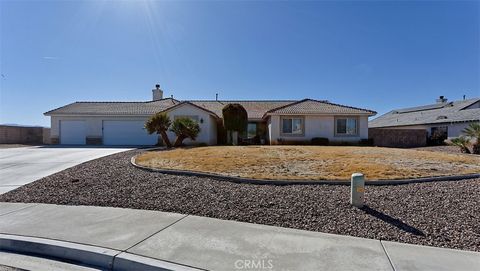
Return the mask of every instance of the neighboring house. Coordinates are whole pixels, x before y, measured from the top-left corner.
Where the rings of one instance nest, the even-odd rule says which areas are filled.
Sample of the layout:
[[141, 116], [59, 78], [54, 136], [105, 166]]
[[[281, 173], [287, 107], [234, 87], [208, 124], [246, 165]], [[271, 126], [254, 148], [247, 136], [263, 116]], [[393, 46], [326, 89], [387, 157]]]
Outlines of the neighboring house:
[[[377, 114], [374, 111], [309, 99], [297, 101], [231, 101], [211, 100], [205, 101], [199, 100], [181, 101], [171, 98], [163, 98], [163, 92], [158, 84], [153, 90], [153, 100], [146, 102], [77, 102], [46, 112], [45, 115], [51, 117], [51, 139], [53, 144], [124, 145], [153, 145], [157, 143], [158, 135], [148, 135], [144, 128], [145, 121], [153, 114], [159, 112], [166, 112], [172, 120], [179, 117], [190, 117], [199, 123], [201, 131], [195, 143], [204, 143], [210, 145], [215, 145], [222, 130], [222, 110], [228, 103], [239, 103], [245, 108], [248, 114], [248, 136], [261, 138], [270, 144], [278, 144], [283, 142], [308, 141], [315, 137], [322, 137], [327, 138], [331, 141], [342, 141], [357, 142], [368, 137], [368, 117]], [[172, 132], [168, 132], [169, 137], [174, 141], [175, 136]], [[186, 139], [185, 144], [193, 143]]]
[[369, 122], [369, 128], [394, 129], [419, 129], [426, 130], [429, 137], [435, 134], [443, 138], [449, 138], [461, 136], [463, 130], [472, 122], [480, 122], [480, 98], [475, 98], [449, 102], [444, 96], [440, 96], [434, 104], [408, 108], [393, 110]]

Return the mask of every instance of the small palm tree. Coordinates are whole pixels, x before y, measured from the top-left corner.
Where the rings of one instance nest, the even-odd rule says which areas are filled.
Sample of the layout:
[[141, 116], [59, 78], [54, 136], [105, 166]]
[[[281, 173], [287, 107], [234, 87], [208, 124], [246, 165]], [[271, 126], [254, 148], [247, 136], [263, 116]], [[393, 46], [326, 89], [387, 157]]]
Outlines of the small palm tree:
[[461, 137], [454, 138], [450, 140], [450, 144], [459, 147], [461, 152], [464, 153], [470, 153], [470, 149], [469, 151], [468, 146], [470, 143], [470, 142], [468, 138], [464, 136], [459, 136]]
[[471, 123], [468, 127], [463, 130], [463, 133], [468, 137], [473, 140], [474, 140], [473, 145], [473, 153], [476, 154], [480, 154], [480, 123]]
[[200, 132], [200, 128], [197, 122], [189, 118], [178, 118], [173, 122], [172, 127], [170, 130], [175, 133], [177, 137], [175, 142], [174, 145], [176, 147], [181, 146], [184, 139], [191, 138], [189, 139], [195, 140]]
[[159, 134], [168, 148], [172, 147], [171, 143], [168, 137], [167, 133], [166, 133], [171, 125], [171, 121], [167, 114], [165, 113], [156, 113], [148, 119], [146, 123], [145, 122], [145, 127], [148, 133], [151, 134], [155, 133]]

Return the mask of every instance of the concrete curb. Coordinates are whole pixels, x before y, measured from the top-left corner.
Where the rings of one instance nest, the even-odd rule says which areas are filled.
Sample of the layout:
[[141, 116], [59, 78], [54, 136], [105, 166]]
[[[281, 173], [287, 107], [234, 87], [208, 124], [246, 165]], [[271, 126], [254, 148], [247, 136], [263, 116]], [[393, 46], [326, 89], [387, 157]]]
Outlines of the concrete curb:
[[176, 264], [164, 261], [161, 261], [154, 259], [125, 252], [123, 252], [117, 256], [114, 261], [113, 270], [118, 271], [129, 271], [134, 270], [151, 271], [168, 270], [189, 271], [193, 271], [204, 270], [191, 267]]
[[[280, 180], [258, 179], [246, 178], [222, 175], [218, 174], [184, 170], [158, 169], [139, 165], [135, 162], [136, 158], [139, 154], [137, 154], [130, 159], [130, 163], [135, 167], [143, 170], [165, 174], [202, 177], [207, 177], [217, 179], [215, 180], [227, 181], [235, 183], [257, 184], [266, 185], [350, 185], [350, 180]], [[480, 178], [480, 173], [476, 174], [470, 174], [446, 176], [432, 177], [408, 179], [384, 180], [369, 180], [365, 181], [365, 185], [395, 185], [430, 182], [463, 180], [476, 178]]]
[[115, 271], [138, 270], [156, 271], [175, 270], [183, 270], [187, 271], [200, 270], [195, 268], [128, 253], [117, 250], [69, 242], [33, 237], [4, 234], [0, 234], [0, 251], [7, 251], [15, 253], [35, 255], [66, 261], [70, 263], [102, 268], [103, 269]]
[[0, 234], [0, 250], [4, 250], [24, 254], [31, 254], [66, 260], [79, 264], [94, 266], [106, 269], [112, 269], [114, 257], [121, 252], [120, 251], [104, 248], [55, 240], [32, 237], [21, 236], [5, 234]]

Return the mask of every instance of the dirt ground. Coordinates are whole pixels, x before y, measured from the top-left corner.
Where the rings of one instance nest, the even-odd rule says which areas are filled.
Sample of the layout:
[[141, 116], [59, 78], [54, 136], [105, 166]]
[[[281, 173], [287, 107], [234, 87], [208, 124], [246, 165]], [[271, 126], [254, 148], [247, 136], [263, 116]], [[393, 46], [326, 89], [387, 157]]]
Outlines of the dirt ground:
[[480, 173], [480, 156], [404, 149], [369, 147], [323, 146], [214, 146], [210, 147], [184, 148], [163, 151], [157, 151], [147, 152], [137, 157], [136, 162], [141, 165], [155, 168], [188, 170], [259, 179], [302, 180], [348, 180], [352, 173], [361, 172], [365, 174], [367, 179], [373, 180], [398, 179]]
[[456, 146], [444, 145], [440, 146], [434, 146], [422, 147], [414, 148], [412, 149], [423, 151], [441, 152], [452, 153], [456, 154], [461, 153], [460, 148]]

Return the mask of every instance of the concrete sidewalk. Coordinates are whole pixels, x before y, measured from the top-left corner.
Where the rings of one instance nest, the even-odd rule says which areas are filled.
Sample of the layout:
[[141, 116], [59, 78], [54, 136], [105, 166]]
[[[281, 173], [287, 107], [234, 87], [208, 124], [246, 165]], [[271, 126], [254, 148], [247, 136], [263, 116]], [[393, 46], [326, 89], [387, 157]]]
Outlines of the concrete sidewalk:
[[422, 246], [306, 231], [163, 212], [103, 207], [75, 206], [66, 206], [37, 204], [0, 203], [0, 249], [5, 249], [31, 253], [43, 253], [51, 256], [77, 260], [85, 264], [116, 270], [142, 269], [151, 270], [351, 270], [478, 270], [480, 263], [480, 253]]

